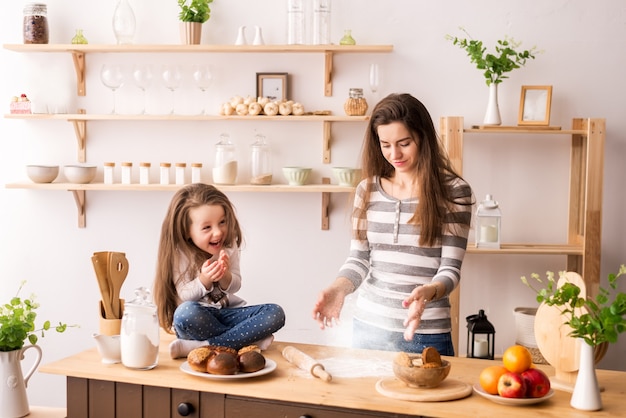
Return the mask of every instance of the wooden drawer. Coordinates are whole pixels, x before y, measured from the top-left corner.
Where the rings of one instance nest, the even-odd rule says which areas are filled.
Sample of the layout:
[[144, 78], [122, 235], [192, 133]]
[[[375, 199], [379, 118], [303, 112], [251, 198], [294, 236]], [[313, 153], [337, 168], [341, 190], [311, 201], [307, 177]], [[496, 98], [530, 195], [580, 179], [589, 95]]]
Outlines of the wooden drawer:
[[381, 412], [371, 412], [341, 408], [285, 402], [270, 401], [255, 399], [227, 396], [225, 403], [225, 418], [295, 418], [371, 418], [375, 417], [392, 418], [415, 418], [415, 416], [393, 414], [389, 414]]

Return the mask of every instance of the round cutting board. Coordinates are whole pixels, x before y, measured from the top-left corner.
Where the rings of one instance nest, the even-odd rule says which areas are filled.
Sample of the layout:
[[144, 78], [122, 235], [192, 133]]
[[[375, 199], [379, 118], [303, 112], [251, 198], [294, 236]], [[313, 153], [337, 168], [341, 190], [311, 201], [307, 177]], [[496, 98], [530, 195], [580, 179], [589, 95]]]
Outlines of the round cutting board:
[[436, 401], [446, 401], [460, 399], [469, 396], [472, 392], [472, 385], [453, 379], [446, 379], [438, 386], [434, 388], [415, 388], [407, 386], [405, 383], [394, 377], [387, 377], [380, 380], [376, 383], [376, 390], [381, 394], [388, 397], [401, 400], [429, 402]]

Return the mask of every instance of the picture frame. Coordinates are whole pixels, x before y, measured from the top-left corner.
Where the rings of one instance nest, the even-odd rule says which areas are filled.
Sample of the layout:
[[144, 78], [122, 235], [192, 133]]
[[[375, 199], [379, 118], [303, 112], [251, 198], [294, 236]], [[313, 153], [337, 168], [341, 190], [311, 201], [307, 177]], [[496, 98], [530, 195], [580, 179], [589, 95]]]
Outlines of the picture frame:
[[259, 73], [256, 73], [256, 83], [257, 97], [266, 97], [273, 101], [274, 100], [287, 100], [288, 96], [288, 73], [284, 72], [274, 73], [263, 72]]
[[552, 86], [522, 86], [521, 90], [520, 105], [518, 117], [518, 126], [548, 126], [550, 122]]

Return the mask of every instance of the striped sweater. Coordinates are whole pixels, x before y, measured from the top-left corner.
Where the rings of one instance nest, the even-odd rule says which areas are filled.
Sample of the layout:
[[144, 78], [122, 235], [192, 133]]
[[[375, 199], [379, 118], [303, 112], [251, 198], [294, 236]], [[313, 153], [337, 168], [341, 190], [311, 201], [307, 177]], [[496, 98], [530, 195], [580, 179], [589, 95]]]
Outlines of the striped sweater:
[[[367, 210], [367, 239], [363, 241], [352, 238], [349, 256], [339, 272], [339, 276], [348, 278], [359, 292], [356, 305], [355, 318], [372, 325], [389, 331], [404, 332], [403, 322], [407, 315], [407, 309], [402, 307], [402, 301], [415, 287], [437, 281], [445, 285], [445, 295], [427, 305], [417, 333], [428, 334], [451, 332], [450, 305], [448, 296], [459, 284], [461, 267], [466, 249], [472, 214], [472, 192], [470, 186], [461, 179], [455, 179], [453, 185], [453, 195], [457, 204], [454, 212], [448, 212], [446, 222], [454, 223], [452, 230], [456, 232], [457, 236], [444, 229], [442, 239], [434, 247], [420, 247], [418, 243], [420, 230], [414, 225], [408, 224], [408, 220], [413, 216], [418, 200], [414, 198], [399, 200], [389, 195], [383, 190], [379, 178], [375, 176]], [[358, 185], [354, 202], [355, 208], [363, 206], [366, 179]]]

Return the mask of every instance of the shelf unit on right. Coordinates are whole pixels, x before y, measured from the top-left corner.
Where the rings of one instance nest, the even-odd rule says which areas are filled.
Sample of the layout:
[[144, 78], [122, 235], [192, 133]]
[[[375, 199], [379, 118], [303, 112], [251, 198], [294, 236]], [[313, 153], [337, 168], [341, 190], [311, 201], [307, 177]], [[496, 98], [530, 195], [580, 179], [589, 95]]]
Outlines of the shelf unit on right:
[[[515, 134], [536, 135], [567, 135], [571, 137], [570, 180], [569, 193], [567, 242], [552, 244], [522, 243], [503, 243], [500, 249], [482, 249], [470, 244], [467, 249], [468, 253], [486, 254], [566, 255], [566, 270], [578, 272], [584, 279], [588, 295], [595, 296], [599, 292], [600, 276], [603, 173], [606, 121], [602, 118], [573, 118], [571, 129], [563, 130], [552, 127], [480, 127], [464, 128], [464, 118], [457, 116], [440, 117], [440, 137], [454, 168], [461, 175], [463, 171], [463, 151], [465, 135]], [[458, 289], [450, 296], [452, 308], [453, 328], [453, 340], [457, 353], [460, 327], [459, 306], [460, 298]]]

